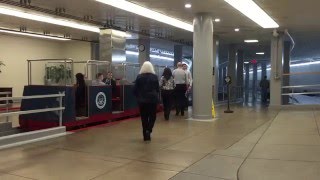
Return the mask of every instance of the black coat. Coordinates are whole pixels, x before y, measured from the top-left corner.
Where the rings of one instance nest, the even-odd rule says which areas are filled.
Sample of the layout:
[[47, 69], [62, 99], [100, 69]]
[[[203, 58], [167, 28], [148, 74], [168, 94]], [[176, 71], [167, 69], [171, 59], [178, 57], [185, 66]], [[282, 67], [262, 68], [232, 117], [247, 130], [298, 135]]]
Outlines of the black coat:
[[155, 74], [149, 73], [145, 73], [137, 76], [135, 83], [134, 89], [134, 93], [137, 99], [138, 103], [158, 103], [159, 99], [159, 91], [160, 91], [159, 87], [159, 83], [158, 78]]

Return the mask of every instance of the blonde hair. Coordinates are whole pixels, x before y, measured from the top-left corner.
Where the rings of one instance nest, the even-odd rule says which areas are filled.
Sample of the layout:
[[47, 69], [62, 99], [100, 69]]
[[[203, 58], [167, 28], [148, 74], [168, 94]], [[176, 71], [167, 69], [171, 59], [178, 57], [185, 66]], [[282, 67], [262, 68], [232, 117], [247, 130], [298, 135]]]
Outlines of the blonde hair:
[[151, 62], [147, 61], [145, 62], [144, 62], [140, 70], [139, 74], [150, 73], [155, 74], [154, 68]]

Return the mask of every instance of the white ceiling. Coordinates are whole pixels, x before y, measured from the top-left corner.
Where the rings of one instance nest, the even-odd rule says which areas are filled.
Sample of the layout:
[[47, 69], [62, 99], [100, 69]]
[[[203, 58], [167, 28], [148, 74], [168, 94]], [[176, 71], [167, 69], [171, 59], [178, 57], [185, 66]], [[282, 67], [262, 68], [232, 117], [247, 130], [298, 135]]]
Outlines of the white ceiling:
[[[234, 43], [241, 44], [244, 39], [259, 39], [262, 45], [269, 45], [272, 29], [263, 29], [249, 19], [233, 8], [223, 0], [130, 0], [130, 1], [163, 13], [176, 18], [192, 23], [193, 17], [199, 12], [209, 12], [214, 18], [219, 17], [222, 21], [214, 24], [215, 35], [225, 43]], [[31, 0], [31, 5], [37, 7], [52, 10], [58, 7], [62, 7], [66, 9], [66, 14], [72, 15], [81, 18], [86, 15], [92, 15], [94, 21], [104, 24], [109, 20], [114, 20], [116, 26], [124, 28], [127, 26], [132, 28], [136, 31], [148, 30], [154, 36], [157, 34], [165, 38], [172, 38], [176, 40], [192, 41], [192, 33], [179, 29], [129, 13], [111, 7], [97, 2], [93, 0]], [[288, 29], [293, 34], [294, 38], [313, 38], [319, 34], [320, 28], [318, 21], [320, 14], [318, 7], [320, 7], [320, 1], [316, 0], [255, 0], [255, 2], [265, 10], [280, 25], [280, 29]], [[67, 33], [76, 38], [87, 37], [91, 40], [98, 40], [98, 34], [52, 25], [9, 17], [0, 14], [0, 26], [7, 27], [17, 28], [21, 25], [25, 26], [30, 30], [41, 32], [45, 30], [49, 31], [53, 34], [63, 34]], [[185, 9], [184, 5], [187, 1], [192, 3], [192, 9]], [[18, 2], [21, 0], [0, 0], [1, 4], [12, 2]], [[240, 32], [234, 32], [234, 28], [241, 28]]]

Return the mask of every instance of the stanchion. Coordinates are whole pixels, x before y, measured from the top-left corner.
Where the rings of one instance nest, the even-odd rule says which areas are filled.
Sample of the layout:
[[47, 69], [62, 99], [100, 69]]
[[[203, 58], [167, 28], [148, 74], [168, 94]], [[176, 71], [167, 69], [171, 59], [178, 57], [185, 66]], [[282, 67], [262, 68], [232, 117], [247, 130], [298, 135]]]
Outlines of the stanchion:
[[227, 83], [228, 95], [228, 106], [226, 111], [223, 112], [226, 113], [232, 113], [235, 111], [230, 110], [230, 98], [231, 94], [230, 96], [231, 92], [230, 94], [231, 90], [230, 92], [231, 77], [229, 76], [228, 75], [225, 79], [226, 85]]

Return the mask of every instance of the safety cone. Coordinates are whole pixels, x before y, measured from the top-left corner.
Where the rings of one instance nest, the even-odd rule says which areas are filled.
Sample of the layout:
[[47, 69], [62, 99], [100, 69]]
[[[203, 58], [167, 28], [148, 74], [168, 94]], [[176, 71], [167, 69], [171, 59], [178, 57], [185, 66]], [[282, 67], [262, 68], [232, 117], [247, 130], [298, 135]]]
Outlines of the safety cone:
[[216, 116], [214, 105], [213, 100], [212, 102], [212, 117], [215, 118]]

